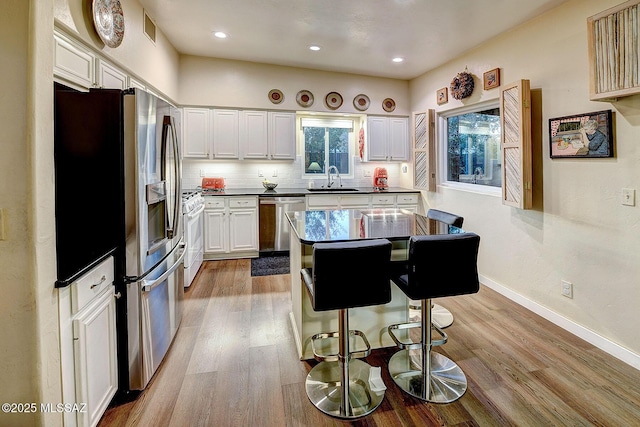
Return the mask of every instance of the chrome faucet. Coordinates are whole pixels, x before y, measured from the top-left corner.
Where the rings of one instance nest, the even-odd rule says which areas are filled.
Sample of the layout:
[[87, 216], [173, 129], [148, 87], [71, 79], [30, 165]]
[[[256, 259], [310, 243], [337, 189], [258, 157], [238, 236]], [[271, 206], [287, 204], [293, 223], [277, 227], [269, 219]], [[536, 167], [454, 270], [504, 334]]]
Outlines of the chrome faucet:
[[330, 188], [334, 183], [335, 182], [331, 180], [331, 173], [332, 169], [334, 170], [337, 177], [339, 179], [340, 187], [342, 186], [341, 179], [339, 172], [336, 166], [332, 165], [328, 167], [327, 172], [327, 188]]

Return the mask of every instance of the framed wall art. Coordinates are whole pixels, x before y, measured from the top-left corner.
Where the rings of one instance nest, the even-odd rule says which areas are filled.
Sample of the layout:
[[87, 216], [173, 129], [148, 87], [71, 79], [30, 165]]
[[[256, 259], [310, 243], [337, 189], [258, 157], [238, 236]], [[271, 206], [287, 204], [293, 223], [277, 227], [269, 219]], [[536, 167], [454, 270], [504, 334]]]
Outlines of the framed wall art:
[[594, 158], [613, 157], [613, 137], [612, 114], [611, 110], [600, 111], [549, 119], [550, 158]]
[[436, 94], [437, 100], [437, 104], [440, 105], [444, 104], [448, 102], [448, 90], [445, 86], [444, 88], [439, 89]]
[[483, 78], [484, 90], [492, 89], [500, 86], [500, 68], [495, 68], [484, 73]]

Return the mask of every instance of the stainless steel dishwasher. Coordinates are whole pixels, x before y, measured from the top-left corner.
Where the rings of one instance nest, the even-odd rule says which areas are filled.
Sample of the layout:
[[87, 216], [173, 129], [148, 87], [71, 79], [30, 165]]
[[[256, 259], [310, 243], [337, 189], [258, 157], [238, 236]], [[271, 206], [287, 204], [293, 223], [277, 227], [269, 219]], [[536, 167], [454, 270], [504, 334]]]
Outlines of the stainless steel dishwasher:
[[305, 197], [259, 197], [259, 222], [260, 226], [259, 235], [259, 248], [260, 252], [278, 252], [289, 251], [289, 244], [290, 226], [285, 216], [286, 212], [306, 209]]

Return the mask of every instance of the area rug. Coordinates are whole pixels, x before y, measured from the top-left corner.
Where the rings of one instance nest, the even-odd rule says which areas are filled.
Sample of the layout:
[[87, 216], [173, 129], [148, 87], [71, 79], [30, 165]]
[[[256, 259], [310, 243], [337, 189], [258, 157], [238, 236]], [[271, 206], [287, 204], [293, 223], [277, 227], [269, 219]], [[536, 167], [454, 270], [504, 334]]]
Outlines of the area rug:
[[251, 276], [265, 276], [272, 275], [287, 274], [290, 272], [289, 263], [289, 256], [283, 255], [285, 256], [268, 256], [251, 259]]

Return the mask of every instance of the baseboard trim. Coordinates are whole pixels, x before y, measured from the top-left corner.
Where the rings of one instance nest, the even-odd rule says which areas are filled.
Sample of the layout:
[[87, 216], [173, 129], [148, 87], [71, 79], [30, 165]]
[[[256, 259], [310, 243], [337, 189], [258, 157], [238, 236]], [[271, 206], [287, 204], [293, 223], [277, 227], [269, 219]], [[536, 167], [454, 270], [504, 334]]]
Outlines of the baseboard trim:
[[600, 335], [545, 307], [484, 276], [478, 275], [482, 284], [520, 305], [548, 320], [571, 333], [595, 346], [603, 351], [637, 369], [640, 370], [640, 356]]
[[296, 324], [295, 317], [293, 312], [289, 312], [289, 317], [295, 342], [296, 347], [300, 360], [303, 360], [302, 343], [300, 338], [300, 334]]

